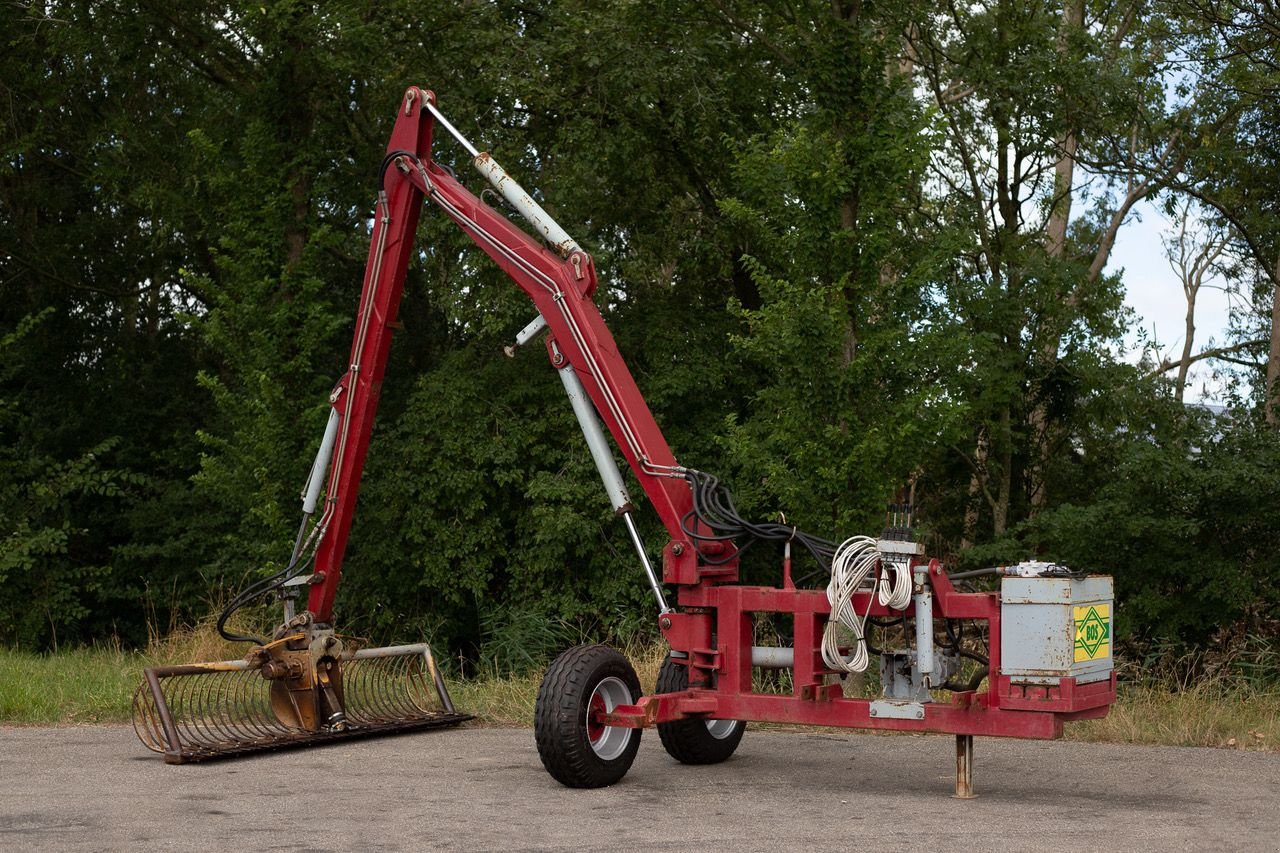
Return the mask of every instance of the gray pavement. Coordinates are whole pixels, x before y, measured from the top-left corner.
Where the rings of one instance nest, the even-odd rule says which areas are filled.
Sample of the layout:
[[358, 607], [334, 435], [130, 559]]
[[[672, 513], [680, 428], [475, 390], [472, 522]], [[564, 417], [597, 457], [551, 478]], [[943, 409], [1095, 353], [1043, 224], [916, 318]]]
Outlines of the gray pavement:
[[427, 732], [197, 765], [169, 766], [143, 749], [127, 726], [0, 729], [0, 848], [7, 850], [706, 850], [855, 850], [1280, 850], [1280, 754], [981, 739], [975, 743], [975, 801], [955, 801], [953, 737], [748, 731], [736, 756], [718, 767], [683, 767], [667, 757], [654, 733], [646, 732], [638, 759], [625, 780], [610, 789], [577, 792], [559, 786], [542, 770], [530, 730], [467, 728]]

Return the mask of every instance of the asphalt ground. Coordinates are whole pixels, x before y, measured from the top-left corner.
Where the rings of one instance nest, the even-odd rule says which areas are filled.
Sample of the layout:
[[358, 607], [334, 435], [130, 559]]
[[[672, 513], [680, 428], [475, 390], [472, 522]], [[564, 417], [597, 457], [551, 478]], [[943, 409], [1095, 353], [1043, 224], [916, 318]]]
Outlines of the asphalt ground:
[[954, 737], [748, 731], [735, 757], [717, 766], [687, 768], [669, 759], [652, 731], [645, 734], [636, 763], [622, 782], [606, 790], [569, 790], [554, 782], [541, 767], [530, 730], [461, 727], [192, 765], [170, 766], [144, 750], [128, 727], [65, 727], [0, 729], [0, 848], [7, 850], [467, 850], [996, 850], [1280, 850], [1280, 754], [1221, 750], [975, 739], [975, 800], [954, 800]]

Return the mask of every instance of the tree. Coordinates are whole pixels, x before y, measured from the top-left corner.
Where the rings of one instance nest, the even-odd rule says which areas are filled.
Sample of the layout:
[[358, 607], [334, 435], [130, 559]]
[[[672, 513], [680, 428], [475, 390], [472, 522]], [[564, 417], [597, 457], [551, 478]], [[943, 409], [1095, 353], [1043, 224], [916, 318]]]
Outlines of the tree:
[[[980, 519], [998, 539], [1019, 519], [1050, 505], [1055, 477], [1064, 476], [1075, 420], [1087, 410], [1084, 401], [1109, 370], [1105, 346], [1123, 329], [1120, 281], [1102, 274], [1118, 232], [1134, 205], [1169, 181], [1186, 155], [1178, 133], [1168, 132], [1162, 109], [1158, 17], [1137, 15], [1136, 7], [1114, 4], [1092, 6], [1069, 0], [1060, 8], [1004, 2], [948, 7], [922, 17], [909, 32], [914, 64], [937, 117], [938, 143], [932, 153], [928, 212], [934, 234], [955, 234], [955, 253], [942, 287], [948, 321], [964, 331], [969, 343], [950, 393], [972, 405], [969, 446], [953, 448], [970, 477], [960, 541], [971, 544], [981, 538]], [[1072, 220], [1076, 198], [1092, 202], [1092, 209]], [[1078, 179], [1080, 163], [1091, 167], [1086, 183]]]
[[1241, 261], [1240, 279], [1250, 284], [1252, 311], [1238, 320], [1233, 353], [1244, 358], [1248, 385], [1271, 426], [1280, 426], [1280, 212], [1275, 204], [1280, 195], [1280, 154], [1274, 130], [1280, 123], [1280, 47], [1280, 16], [1271, 5], [1237, 0], [1207, 0], [1191, 3], [1185, 20], [1186, 38], [1195, 73], [1189, 85], [1197, 96], [1200, 145], [1177, 186], [1213, 210], [1221, 228], [1231, 229], [1234, 255]]

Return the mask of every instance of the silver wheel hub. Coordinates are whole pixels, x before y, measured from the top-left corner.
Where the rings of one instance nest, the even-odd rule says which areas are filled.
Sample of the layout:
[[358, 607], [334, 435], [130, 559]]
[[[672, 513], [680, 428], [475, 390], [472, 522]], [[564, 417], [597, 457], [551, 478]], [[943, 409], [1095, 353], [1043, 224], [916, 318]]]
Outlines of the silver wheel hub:
[[722, 740], [732, 735], [740, 722], [736, 720], [714, 719], [707, 719], [706, 726], [709, 734], [714, 738], [718, 740]]
[[588, 721], [587, 729], [588, 741], [594, 753], [601, 759], [607, 761], [616, 759], [622, 755], [630, 741], [632, 730], [623, 727], [593, 724], [593, 717], [602, 712], [606, 713], [611, 712], [620, 705], [628, 704], [633, 700], [624, 681], [612, 676], [599, 681], [590, 698], [587, 709]]

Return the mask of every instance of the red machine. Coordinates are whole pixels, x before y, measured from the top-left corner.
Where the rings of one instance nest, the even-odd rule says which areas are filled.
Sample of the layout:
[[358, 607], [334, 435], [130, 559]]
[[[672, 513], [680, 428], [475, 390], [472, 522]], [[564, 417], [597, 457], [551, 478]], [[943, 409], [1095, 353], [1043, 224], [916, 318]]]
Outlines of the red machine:
[[[636, 674], [622, 654], [599, 645], [570, 648], [550, 666], [538, 694], [535, 727], [540, 758], [551, 775], [569, 787], [597, 787], [621, 780], [634, 760], [643, 728], [656, 727], [667, 752], [683, 763], [707, 764], [730, 757], [750, 720], [957, 734], [957, 796], [971, 796], [972, 735], [1058, 738], [1066, 721], [1105, 716], [1116, 695], [1110, 656], [1111, 579], [1083, 576], [1040, 562], [989, 571], [1003, 574], [1001, 592], [960, 592], [939, 561], [927, 559], [911, 537], [909, 508], [899, 506], [881, 538], [856, 537], [834, 544], [781, 524], [754, 524], [739, 517], [728, 492], [712, 476], [677, 463], [592, 299], [598, 285], [593, 260], [487, 154], [479, 153], [440, 115], [433, 93], [413, 87], [405, 93], [387, 151], [350, 367], [331, 395], [334, 413], [311, 479], [309, 518], [328, 464], [329, 482], [321, 521], [301, 529], [291, 568], [314, 555], [306, 612], [292, 620], [305, 636], [293, 645], [312, 649], [328, 627], [419, 212], [424, 199], [437, 205], [531, 298], [538, 315], [516, 338], [521, 346], [546, 329], [545, 351], [562, 380], [614, 508], [622, 518], [654, 594], [659, 628], [671, 648], [654, 695], [641, 696]], [[536, 239], [483, 202], [431, 156], [432, 132], [442, 127], [465, 147], [486, 179], [537, 232]], [[660, 517], [668, 534], [658, 575], [632, 519], [633, 507], [601, 427], [601, 420]], [[738, 585], [738, 554], [751, 538], [776, 542], [784, 551], [778, 587]], [[791, 578], [792, 544], [807, 548], [832, 574], [827, 589], [797, 589]], [[790, 646], [754, 646], [753, 614], [786, 614], [793, 628]], [[847, 698], [839, 677], [866, 669], [876, 651], [884, 694], [878, 699]], [[897, 637], [904, 649], [872, 650], [868, 641], [877, 622], [881, 638]], [[767, 688], [758, 674], [772, 669], [787, 673]], [[957, 683], [962, 666], [981, 667]], [[950, 690], [950, 702], [935, 701], [934, 692]], [[664, 584], [676, 588], [672, 607]]]

